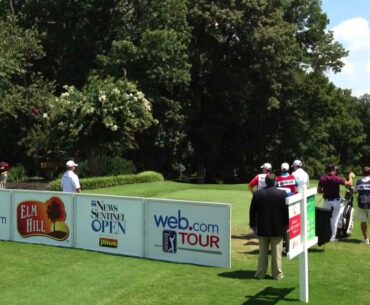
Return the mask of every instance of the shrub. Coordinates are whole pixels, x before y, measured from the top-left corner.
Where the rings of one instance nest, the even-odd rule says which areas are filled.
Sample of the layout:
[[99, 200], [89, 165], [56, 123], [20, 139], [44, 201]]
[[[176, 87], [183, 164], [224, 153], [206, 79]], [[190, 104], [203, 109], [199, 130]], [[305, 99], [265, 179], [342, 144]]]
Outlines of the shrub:
[[109, 160], [107, 166], [107, 175], [114, 175], [112, 176], [123, 175], [132, 174], [136, 173], [136, 168], [133, 162], [129, 160], [127, 160], [117, 156], [110, 159]]
[[[84, 178], [80, 179], [81, 189], [84, 190], [109, 187], [120, 185], [141, 183], [163, 181], [164, 179], [162, 174], [156, 172], [150, 171], [146, 171], [138, 174], [124, 175], [112, 176], [102, 177]], [[49, 183], [48, 189], [52, 191], [61, 191], [61, 180], [57, 179]]]
[[22, 164], [18, 164], [15, 166], [10, 168], [10, 170], [8, 174], [8, 181], [11, 182], [18, 182], [26, 180], [25, 169]]
[[[79, 177], [84, 178], [88, 177], [101, 176], [112, 176], [132, 174], [136, 173], [136, 168], [133, 162], [117, 156], [114, 157], [110, 158], [109, 157], [97, 158], [93, 160], [86, 160], [79, 163], [78, 172]], [[98, 171], [96, 170], [98, 167]]]

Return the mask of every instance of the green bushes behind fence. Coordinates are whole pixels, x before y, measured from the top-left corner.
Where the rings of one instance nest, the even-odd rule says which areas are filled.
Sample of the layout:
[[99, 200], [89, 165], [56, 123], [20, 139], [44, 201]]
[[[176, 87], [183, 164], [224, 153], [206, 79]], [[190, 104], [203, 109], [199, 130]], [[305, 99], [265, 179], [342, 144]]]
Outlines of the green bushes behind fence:
[[[163, 175], [159, 173], [151, 171], [146, 171], [138, 174], [123, 175], [102, 177], [84, 178], [80, 179], [81, 189], [85, 190], [109, 187], [120, 185], [131, 184], [143, 183], [148, 182], [153, 182], [164, 181]], [[57, 179], [49, 183], [48, 189], [52, 191], [61, 191], [61, 179]]]

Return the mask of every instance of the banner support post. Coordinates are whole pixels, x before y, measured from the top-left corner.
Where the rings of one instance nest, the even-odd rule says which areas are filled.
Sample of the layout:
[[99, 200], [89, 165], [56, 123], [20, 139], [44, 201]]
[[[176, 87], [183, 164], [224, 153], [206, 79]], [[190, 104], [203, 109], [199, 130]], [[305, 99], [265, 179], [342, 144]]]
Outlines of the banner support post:
[[300, 299], [302, 302], [309, 303], [309, 290], [308, 267], [308, 260], [307, 237], [307, 189], [305, 185], [303, 187], [303, 194], [301, 210], [301, 217], [302, 223], [301, 221], [302, 228], [301, 232], [302, 236], [302, 240], [303, 252], [299, 255], [300, 273]]

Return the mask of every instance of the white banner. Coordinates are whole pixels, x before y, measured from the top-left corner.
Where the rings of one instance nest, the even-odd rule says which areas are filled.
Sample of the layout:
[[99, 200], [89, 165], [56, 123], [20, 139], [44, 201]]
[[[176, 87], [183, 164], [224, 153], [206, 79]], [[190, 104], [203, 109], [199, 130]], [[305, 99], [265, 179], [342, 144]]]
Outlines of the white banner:
[[84, 194], [78, 194], [74, 196], [76, 201], [75, 208], [75, 244], [77, 248], [134, 256], [144, 257], [144, 198], [107, 196]]
[[1, 189], [0, 192], [0, 240], [10, 240], [11, 238], [11, 191]]
[[229, 204], [220, 204], [201, 202], [191, 202], [172, 200], [146, 199], [146, 257], [150, 258], [170, 261], [191, 263], [203, 265], [231, 268], [230, 246], [231, 210]]
[[73, 213], [72, 194], [66, 193], [31, 191], [21, 191], [15, 190], [13, 195], [14, 197], [12, 210], [14, 241], [54, 245], [68, 247], [73, 247]]

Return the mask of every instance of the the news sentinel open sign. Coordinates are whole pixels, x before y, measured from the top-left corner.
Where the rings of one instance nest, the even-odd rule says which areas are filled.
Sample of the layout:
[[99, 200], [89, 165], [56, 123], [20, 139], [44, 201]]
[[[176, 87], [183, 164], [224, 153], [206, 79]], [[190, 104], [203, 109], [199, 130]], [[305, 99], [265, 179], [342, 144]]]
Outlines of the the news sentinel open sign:
[[230, 208], [229, 204], [146, 199], [142, 198], [111, 196], [102, 196], [90, 194], [76, 194], [55, 192], [22, 191], [14, 190], [0, 190], [0, 240], [12, 240], [16, 241], [78, 248], [110, 253], [211, 266], [231, 268], [230, 249]]

